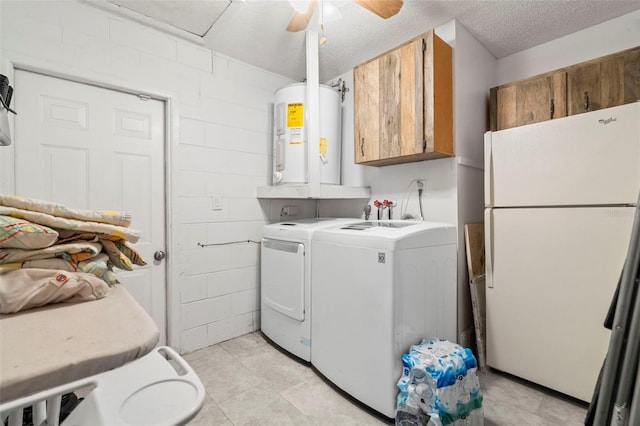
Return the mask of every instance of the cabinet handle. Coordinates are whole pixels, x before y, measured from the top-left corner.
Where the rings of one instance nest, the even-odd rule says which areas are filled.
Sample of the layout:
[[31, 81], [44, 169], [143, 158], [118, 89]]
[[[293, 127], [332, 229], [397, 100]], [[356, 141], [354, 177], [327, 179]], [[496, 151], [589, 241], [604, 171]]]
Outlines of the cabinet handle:
[[364, 147], [364, 142], [365, 140], [363, 136], [361, 139], [360, 150], [361, 148], [361, 154], [363, 158], [365, 156]]
[[550, 118], [553, 119], [554, 117], [555, 107], [554, 103], [554, 99], [552, 98], [551, 97], [550, 104]]
[[588, 92], [584, 92], [583, 103], [584, 108], [584, 112], [587, 112], [589, 107], [589, 96]]

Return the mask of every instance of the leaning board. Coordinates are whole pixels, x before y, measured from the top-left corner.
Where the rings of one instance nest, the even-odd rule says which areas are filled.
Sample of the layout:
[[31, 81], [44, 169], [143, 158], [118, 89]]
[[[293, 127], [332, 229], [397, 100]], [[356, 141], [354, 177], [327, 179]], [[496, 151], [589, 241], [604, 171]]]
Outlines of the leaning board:
[[478, 224], [469, 224], [465, 225], [465, 237], [470, 289], [474, 321], [479, 367], [481, 371], [485, 371], [487, 367], [486, 362], [486, 351], [485, 347], [486, 335], [486, 306], [485, 283], [484, 223]]

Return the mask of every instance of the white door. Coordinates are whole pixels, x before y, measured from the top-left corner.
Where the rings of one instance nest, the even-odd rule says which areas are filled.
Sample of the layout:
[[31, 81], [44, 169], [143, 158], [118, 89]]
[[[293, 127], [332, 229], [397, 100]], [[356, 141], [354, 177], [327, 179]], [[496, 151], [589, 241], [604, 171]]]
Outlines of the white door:
[[487, 361], [490, 366], [586, 401], [590, 401], [608, 346], [610, 333], [603, 324], [622, 269], [629, 243], [635, 207], [585, 207], [574, 208], [487, 209], [485, 213], [487, 248], [487, 287], [486, 292], [487, 346]]
[[76, 208], [130, 211], [133, 219], [130, 227], [142, 231], [142, 239], [135, 245], [148, 264], [144, 267], [137, 267], [131, 272], [116, 270], [120, 280], [154, 319], [160, 330], [161, 344], [166, 342], [166, 274], [164, 261], [154, 261], [155, 251], [165, 251], [164, 103], [156, 100], [144, 100], [134, 95], [20, 70], [15, 75], [15, 108], [20, 111], [15, 120], [15, 170], [17, 195], [58, 202]]

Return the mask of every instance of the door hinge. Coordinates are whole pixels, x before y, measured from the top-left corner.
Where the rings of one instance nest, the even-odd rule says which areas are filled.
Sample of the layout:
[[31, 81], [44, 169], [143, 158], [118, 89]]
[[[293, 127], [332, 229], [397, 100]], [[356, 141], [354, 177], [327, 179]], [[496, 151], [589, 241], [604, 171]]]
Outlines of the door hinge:
[[422, 39], [422, 49], [423, 53], [426, 52], [426, 40], [424, 39]]
[[151, 97], [147, 95], [143, 94], [138, 94], [139, 99], [143, 101], [147, 101], [151, 99]]
[[426, 151], [427, 146], [427, 142], [426, 139], [423, 139], [423, 152]]

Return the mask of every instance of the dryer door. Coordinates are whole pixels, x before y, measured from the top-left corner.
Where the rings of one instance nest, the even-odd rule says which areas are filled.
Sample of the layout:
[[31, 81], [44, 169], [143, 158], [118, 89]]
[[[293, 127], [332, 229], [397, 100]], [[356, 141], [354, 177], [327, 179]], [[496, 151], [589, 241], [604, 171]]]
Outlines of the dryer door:
[[299, 321], [304, 321], [304, 281], [305, 277], [304, 264], [304, 245], [300, 243], [267, 239], [263, 239], [261, 255], [261, 295], [263, 303], [275, 310], [289, 317]]

